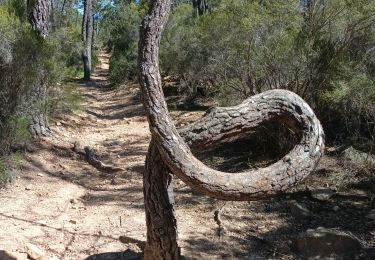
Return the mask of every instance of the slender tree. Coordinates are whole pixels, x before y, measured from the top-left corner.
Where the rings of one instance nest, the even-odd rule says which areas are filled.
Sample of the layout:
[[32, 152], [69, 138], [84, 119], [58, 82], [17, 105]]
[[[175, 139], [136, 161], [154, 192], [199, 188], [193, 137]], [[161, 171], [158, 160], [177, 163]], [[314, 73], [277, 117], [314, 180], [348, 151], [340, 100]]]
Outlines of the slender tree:
[[84, 43], [84, 48], [82, 54], [83, 63], [84, 75], [84, 80], [88, 81], [91, 79], [92, 59], [92, 52], [93, 30], [93, 26], [92, 5], [92, 1], [90, 0], [84, 0], [84, 10], [82, 26], [82, 39]]
[[[50, 133], [47, 114], [47, 84], [46, 80], [47, 76], [45, 71], [42, 67], [38, 73], [39, 74], [35, 83], [31, 90], [30, 99], [32, 103], [29, 111], [30, 123], [29, 129], [31, 134], [34, 138], [47, 135]], [[43, 44], [44, 39], [48, 36], [50, 24], [51, 8], [51, 0], [27, 0], [27, 7], [28, 19], [34, 30], [41, 38], [42, 44]]]
[[193, 7], [194, 9], [198, 15], [202, 15], [207, 12], [208, 12], [209, 8], [209, 5], [207, 4], [207, 0], [192, 0]]
[[[174, 215], [173, 184], [173, 175], [177, 176], [195, 190], [212, 197], [225, 200], [254, 200], [263, 199], [277, 194], [286, 190], [305, 178], [316, 166], [323, 152], [324, 146], [324, 134], [320, 123], [311, 109], [300, 97], [293, 93], [285, 90], [272, 90], [254, 96], [235, 107], [221, 108], [214, 109], [199, 121], [178, 132], [168, 112], [162, 88], [159, 64], [159, 45], [162, 31], [167, 21], [171, 5], [171, 0], [155, 0], [150, 2], [149, 14], [143, 20], [140, 33], [139, 52], [139, 78], [141, 85], [142, 98], [149, 123], [152, 139], [146, 161], [146, 171], [144, 177], [144, 189], [147, 231], [147, 244], [145, 250], [145, 259], [179, 259], [179, 252], [177, 242], [177, 227]], [[279, 161], [267, 167], [236, 174], [217, 171], [206, 166], [193, 155], [190, 149], [207, 149], [219, 143], [224, 143], [230, 140], [239, 139], [264, 123], [271, 121], [277, 122], [285, 125], [294, 131], [298, 137], [299, 141], [291, 151]]]

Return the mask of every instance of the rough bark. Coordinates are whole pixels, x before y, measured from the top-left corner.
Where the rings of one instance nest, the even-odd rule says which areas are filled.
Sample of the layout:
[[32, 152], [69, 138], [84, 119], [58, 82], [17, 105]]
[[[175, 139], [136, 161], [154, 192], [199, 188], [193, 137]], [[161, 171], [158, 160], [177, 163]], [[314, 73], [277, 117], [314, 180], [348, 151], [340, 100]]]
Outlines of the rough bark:
[[[29, 130], [33, 138], [35, 138], [48, 135], [50, 132], [48, 121], [46, 104], [47, 102], [47, 82], [45, 82], [45, 72], [42, 68], [39, 73], [37, 82], [34, 85], [31, 90], [30, 98], [31, 106], [32, 106], [28, 114], [30, 121]], [[27, 0], [28, 19], [33, 28], [38, 34], [43, 39], [47, 37], [49, 31], [51, 12], [51, 1], [47, 0]]]
[[[145, 250], [145, 259], [177, 259], [178, 255], [169, 248], [175, 249], [177, 245], [175, 237], [170, 235], [176, 233], [175, 220], [173, 213], [173, 202], [162, 200], [172, 196], [171, 186], [167, 185], [166, 180], [171, 180], [170, 173], [177, 176], [195, 190], [207, 195], [224, 200], [255, 200], [269, 197], [284, 191], [305, 178], [316, 166], [323, 152], [324, 146], [324, 134], [320, 123], [311, 109], [300, 97], [290, 91], [282, 90], [271, 90], [252, 97], [235, 107], [213, 109], [199, 121], [178, 133], [168, 113], [167, 106], [162, 92], [158, 58], [161, 33], [167, 21], [171, 2], [170, 0], [151, 0], [149, 14], [144, 18], [141, 28], [139, 50], [139, 73], [143, 102], [149, 123], [152, 136], [152, 141], [147, 159], [146, 175], [144, 180], [145, 194], [145, 202], [148, 232], [146, 247], [152, 250]], [[265, 168], [235, 174], [217, 171], [208, 167], [194, 157], [189, 147], [196, 149], [207, 149], [217, 144], [241, 138], [261, 125], [270, 121], [274, 121], [285, 125], [297, 134], [300, 141], [287, 155], [277, 162]]]
[[202, 15], [207, 12], [208, 12], [209, 8], [208, 4], [207, 4], [206, 0], [192, 0], [193, 7], [196, 11], [198, 15]]
[[143, 188], [145, 201], [146, 220], [147, 228], [147, 243], [144, 252], [145, 259], [178, 259], [179, 255], [179, 249], [177, 243], [177, 224], [174, 211], [173, 177], [169, 170], [163, 162], [154, 142], [151, 142], [147, 157], [143, 184]]
[[32, 26], [33, 30], [38, 32], [40, 36], [44, 38], [48, 36], [49, 28], [50, 24], [51, 10], [51, 1], [47, 0], [27, 0], [28, 18], [29, 21]]
[[51, 132], [48, 121], [47, 100], [47, 86], [43, 79], [45, 77], [43, 72], [40, 72], [41, 79], [37, 81], [34, 85], [31, 90], [30, 96], [31, 104], [31, 108], [29, 112], [30, 122], [29, 127], [29, 131], [32, 137], [36, 138], [49, 135]]
[[88, 81], [91, 79], [92, 61], [92, 51], [93, 29], [92, 7], [92, 1], [90, 0], [84, 0], [84, 12], [82, 24], [82, 39], [84, 43], [84, 48], [82, 52], [82, 56], [84, 73], [84, 80]]

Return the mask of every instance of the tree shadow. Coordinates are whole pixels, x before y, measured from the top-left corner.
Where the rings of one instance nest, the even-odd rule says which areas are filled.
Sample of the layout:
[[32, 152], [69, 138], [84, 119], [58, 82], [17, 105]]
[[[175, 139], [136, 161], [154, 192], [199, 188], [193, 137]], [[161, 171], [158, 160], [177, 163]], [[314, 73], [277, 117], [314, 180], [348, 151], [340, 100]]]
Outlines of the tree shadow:
[[[303, 182], [286, 193], [278, 195], [268, 200], [245, 202], [227, 202], [221, 217], [222, 222], [225, 228], [225, 234], [221, 239], [217, 234], [217, 225], [211, 222], [204, 222], [212, 224], [211, 231], [201, 234], [197, 232], [195, 238], [193, 234], [183, 242], [188, 256], [194, 259], [218, 258], [243, 259], [304, 259], [298, 255], [293, 246], [293, 241], [301, 234], [309, 229], [316, 229], [320, 227], [336, 229], [351, 233], [360, 240], [363, 246], [363, 250], [354, 255], [337, 256], [330, 259], [374, 259], [375, 253], [375, 221], [368, 218], [368, 214], [375, 208], [374, 193], [375, 180], [371, 174], [367, 176], [359, 175], [355, 172], [346, 171], [345, 167], [333, 170], [325, 169], [325, 164], [334, 158], [324, 158], [320, 167]], [[209, 211], [213, 218], [213, 211], [222, 207], [224, 202], [213, 200], [206, 197], [190, 195], [192, 191], [188, 186], [177, 187], [176, 195], [177, 211], [183, 209], [185, 215], [193, 211], [194, 207], [199, 206], [203, 213]], [[328, 201], [321, 201], [312, 196], [311, 190], [333, 185], [338, 189]], [[296, 213], [292, 206], [294, 201], [308, 210], [309, 214], [305, 215]], [[342, 175], [346, 177], [344, 183], [337, 182], [337, 178]]]
[[129, 249], [124, 252], [115, 252], [103, 253], [92, 255], [84, 259], [87, 260], [142, 260], [143, 258], [143, 253], [136, 252]]

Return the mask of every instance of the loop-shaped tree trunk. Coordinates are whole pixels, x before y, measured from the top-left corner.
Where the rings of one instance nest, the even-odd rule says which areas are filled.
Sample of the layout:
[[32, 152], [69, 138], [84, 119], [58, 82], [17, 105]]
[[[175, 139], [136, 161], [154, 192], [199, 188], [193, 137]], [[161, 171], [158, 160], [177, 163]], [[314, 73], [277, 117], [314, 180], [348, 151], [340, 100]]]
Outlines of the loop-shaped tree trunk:
[[[162, 89], [161, 78], [159, 70], [159, 44], [162, 31], [167, 21], [171, 2], [170, 0], [156, 0], [150, 2], [150, 9], [142, 24], [140, 36], [139, 53], [139, 74], [143, 101], [149, 123], [152, 136], [152, 142], [148, 156], [144, 184], [145, 200], [148, 231], [148, 239], [145, 255], [145, 259], [177, 259], [177, 244], [175, 240], [177, 233], [173, 211], [173, 202], [171, 194], [171, 174], [176, 175], [192, 188], [212, 197], [225, 200], [252, 200], [265, 198], [286, 190], [305, 178], [316, 166], [323, 152], [324, 146], [324, 134], [319, 121], [309, 106], [298, 96], [290, 91], [282, 90], [271, 90], [252, 97], [246, 100], [238, 106], [214, 109], [196, 123], [184, 129], [179, 134], [169, 115]], [[241, 138], [262, 124], [271, 121], [277, 122], [285, 125], [299, 137], [299, 141], [291, 151], [279, 161], [267, 167], [235, 174], [223, 172], [211, 169], [198, 160], [192, 153], [189, 147], [205, 149], [216, 144]]]

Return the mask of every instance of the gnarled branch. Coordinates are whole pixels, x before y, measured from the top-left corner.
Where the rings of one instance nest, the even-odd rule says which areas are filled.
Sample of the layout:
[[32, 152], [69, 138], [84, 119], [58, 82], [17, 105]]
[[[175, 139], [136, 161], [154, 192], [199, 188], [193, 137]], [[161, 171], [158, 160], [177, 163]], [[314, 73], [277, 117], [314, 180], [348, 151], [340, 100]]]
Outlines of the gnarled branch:
[[150, 126], [151, 133], [164, 162], [172, 173], [176, 175], [191, 187], [213, 197], [225, 200], [252, 200], [266, 197], [285, 190], [303, 179], [314, 169], [322, 154], [324, 146], [324, 134], [319, 121], [309, 106], [299, 97], [294, 93], [284, 90], [272, 90], [252, 97], [235, 107], [223, 108], [217, 108], [199, 121], [181, 132], [191, 146], [202, 147], [231, 139], [237, 139], [266, 121], [275, 121], [285, 124], [300, 136], [300, 142], [283, 158], [274, 164], [268, 167], [236, 174], [217, 171], [206, 166], [191, 153], [188, 144], [184, 142], [170, 118], [162, 91], [158, 57], [161, 32], [167, 20], [170, 6], [170, 0], [152, 1], [149, 14], [142, 23], [139, 56], [140, 80], [143, 100]]

